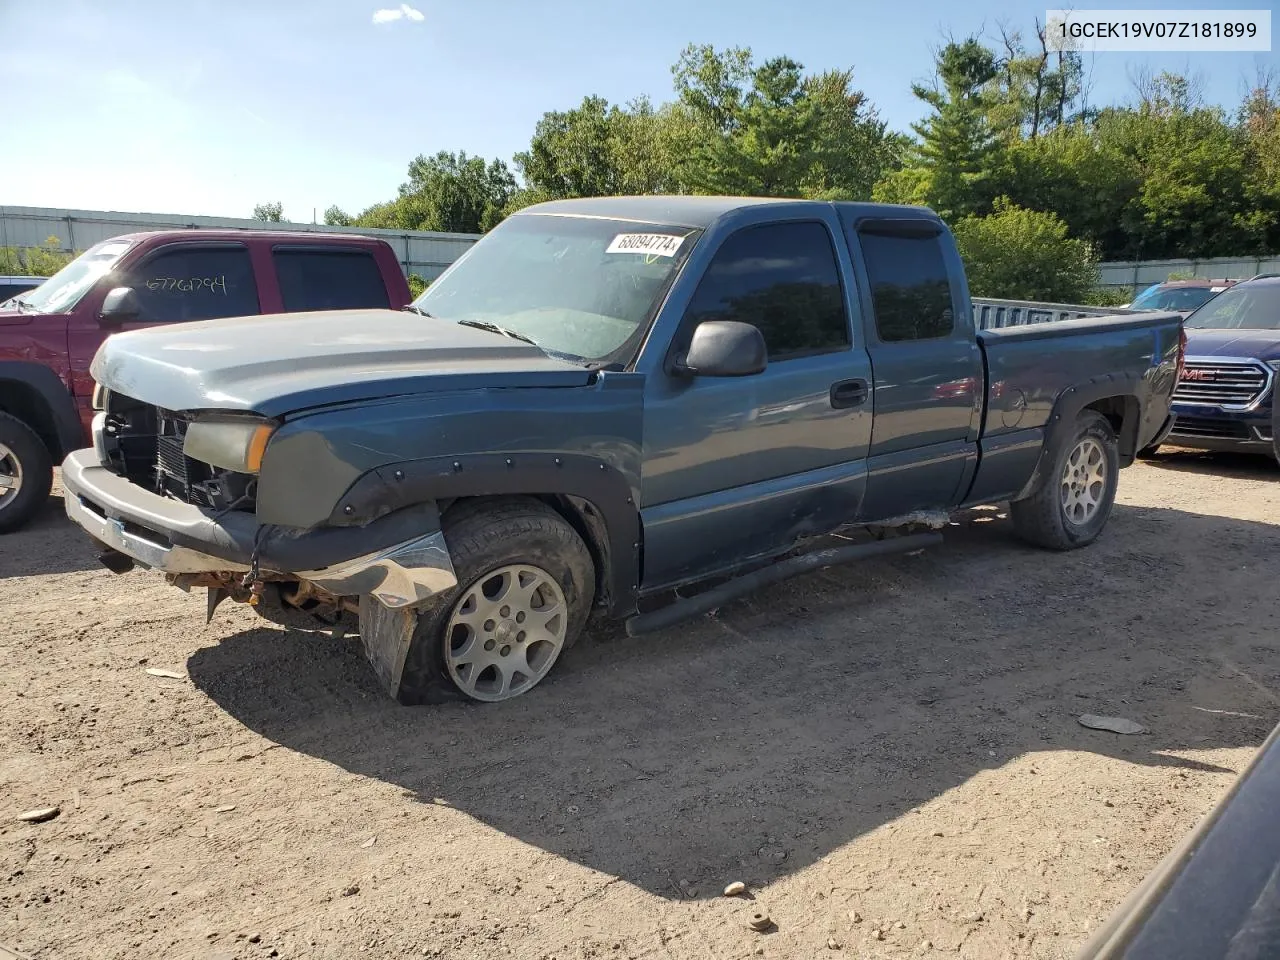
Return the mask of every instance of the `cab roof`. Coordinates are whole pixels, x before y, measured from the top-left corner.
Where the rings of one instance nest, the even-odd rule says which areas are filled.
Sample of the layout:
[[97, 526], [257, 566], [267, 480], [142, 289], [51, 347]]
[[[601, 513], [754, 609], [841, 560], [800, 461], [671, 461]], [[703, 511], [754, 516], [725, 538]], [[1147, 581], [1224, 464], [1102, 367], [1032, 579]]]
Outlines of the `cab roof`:
[[925, 207], [854, 202], [834, 202], [794, 199], [746, 197], [664, 195], [584, 198], [550, 201], [519, 210], [516, 215], [552, 215], [612, 219], [705, 229], [721, 217], [741, 209], [772, 206], [791, 213], [808, 208], [815, 212], [834, 208], [846, 219], [858, 219], [871, 216], [938, 220], [937, 214]]
[[365, 235], [330, 232], [273, 230], [245, 227], [241, 228], [178, 228], [142, 231], [112, 236], [107, 240], [131, 242], [155, 238], [174, 239], [241, 240], [254, 238], [270, 242], [297, 242], [330, 243], [334, 242], [374, 244], [383, 242], [378, 238]]

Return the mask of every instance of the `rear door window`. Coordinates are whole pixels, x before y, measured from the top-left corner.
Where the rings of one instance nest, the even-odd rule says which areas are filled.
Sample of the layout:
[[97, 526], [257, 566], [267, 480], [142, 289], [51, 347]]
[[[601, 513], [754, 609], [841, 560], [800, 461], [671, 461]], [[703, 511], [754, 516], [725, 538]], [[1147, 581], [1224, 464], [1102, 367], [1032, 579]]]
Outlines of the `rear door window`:
[[126, 270], [120, 284], [133, 287], [140, 307], [139, 321], [145, 323], [185, 322], [223, 317], [253, 315], [260, 313], [256, 282], [247, 248], [239, 243], [218, 246], [194, 245], [169, 246]]
[[952, 333], [954, 322], [952, 293], [939, 233], [932, 233], [925, 227], [910, 225], [875, 224], [858, 230], [871, 290], [878, 336], [883, 343], [945, 338]]
[[388, 294], [378, 263], [370, 252], [359, 250], [337, 250], [294, 248], [276, 248], [273, 253], [284, 309], [290, 312], [372, 308], [386, 308], [390, 306]]

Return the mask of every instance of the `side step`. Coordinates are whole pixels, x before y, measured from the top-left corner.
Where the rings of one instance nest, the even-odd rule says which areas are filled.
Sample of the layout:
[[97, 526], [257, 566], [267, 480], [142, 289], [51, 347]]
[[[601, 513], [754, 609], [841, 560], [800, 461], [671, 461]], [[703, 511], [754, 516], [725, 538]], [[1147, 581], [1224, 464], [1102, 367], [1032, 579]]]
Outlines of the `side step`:
[[744, 575], [690, 598], [676, 601], [659, 609], [630, 617], [625, 624], [628, 636], [635, 636], [665, 628], [710, 611], [753, 591], [803, 573], [878, 556], [919, 551], [942, 542], [942, 535], [935, 531], [816, 551], [788, 559]]

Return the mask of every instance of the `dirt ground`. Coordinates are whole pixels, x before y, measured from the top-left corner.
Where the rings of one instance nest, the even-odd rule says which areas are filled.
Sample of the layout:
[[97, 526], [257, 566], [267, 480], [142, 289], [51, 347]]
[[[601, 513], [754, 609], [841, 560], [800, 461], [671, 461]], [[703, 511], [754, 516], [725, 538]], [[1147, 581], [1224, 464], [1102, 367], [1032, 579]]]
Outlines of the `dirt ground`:
[[[1113, 523], [1095, 547], [1063, 555], [1023, 548], [996, 512], [974, 513], [950, 528], [939, 550], [808, 575], [675, 630], [631, 640], [619, 630], [587, 637], [538, 691], [507, 705], [401, 709], [378, 692], [355, 640], [278, 629], [230, 603], [205, 627], [203, 598], [183, 595], [144, 571], [117, 578], [99, 567], [55, 500], [37, 526], [0, 541], [0, 943], [38, 958], [552, 958], [1067, 957], [1229, 786], [1280, 714], [1276, 571], [1280, 556], [1280, 471], [1266, 461], [1181, 453], [1125, 471]], [[1131, 717], [1149, 732], [1127, 738], [1078, 726], [1081, 712]], [[62, 814], [46, 824], [16, 823], [18, 812], [57, 804]], [[745, 919], [763, 908], [776, 925], [756, 934]], [[726, 883], [746, 882], [748, 898], [722, 897]], [[149, 676], [147, 667], [179, 671], [186, 680]]]

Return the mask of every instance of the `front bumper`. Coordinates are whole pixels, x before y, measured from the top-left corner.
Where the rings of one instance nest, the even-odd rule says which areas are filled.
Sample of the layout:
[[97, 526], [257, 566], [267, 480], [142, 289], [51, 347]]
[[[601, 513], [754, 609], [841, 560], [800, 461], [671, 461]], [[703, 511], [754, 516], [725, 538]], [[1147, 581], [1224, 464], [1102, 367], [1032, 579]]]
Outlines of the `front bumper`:
[[260, 571], [311, 582], [336, 596], [372, 595], [388, 608], [413, 606], [457, 583], [434, 503], [399, 510], [362, 527], [320, 528], [310, 531], [259, 525], [254, 515], [240, 512], [209, 513], [198, 507], [152, 493], [101, 466], [93, 449], [70, 454], [61, 467], [67, 516], [102, 544], [150, 568], [173, 574], [249, 571], [255, 554]]
[[1273, 436], [1272, 410], [1269, 406], [1244, 412], [1202, 405], [1175, 405], [1173, 409], [1175, 416], [1173, 427], [1163, 442], [1175, 446], [1199, 450], [1271, 453]]

